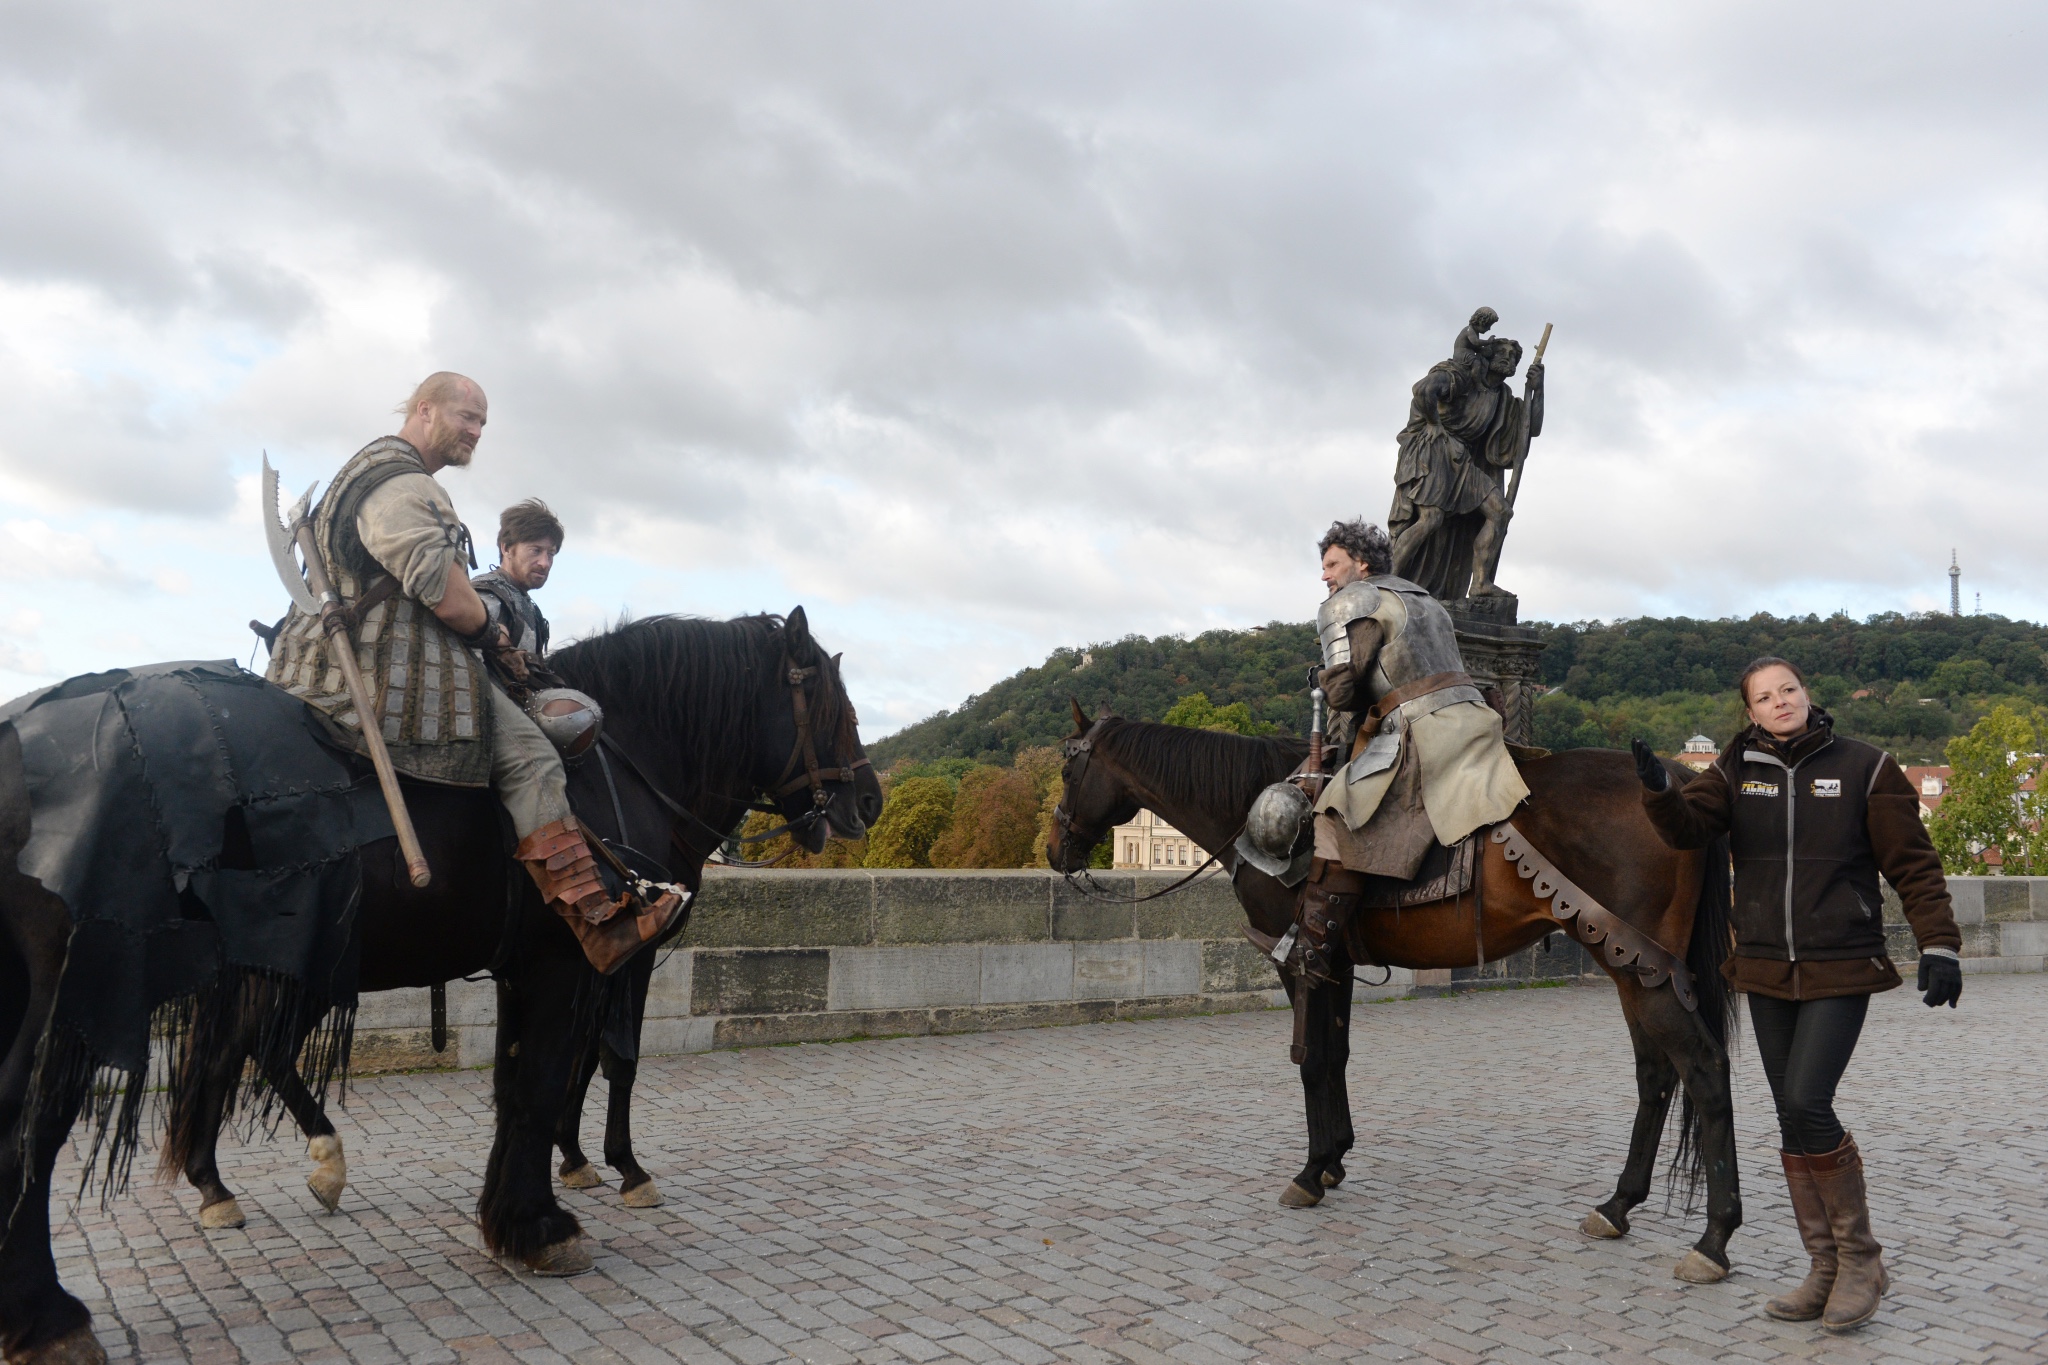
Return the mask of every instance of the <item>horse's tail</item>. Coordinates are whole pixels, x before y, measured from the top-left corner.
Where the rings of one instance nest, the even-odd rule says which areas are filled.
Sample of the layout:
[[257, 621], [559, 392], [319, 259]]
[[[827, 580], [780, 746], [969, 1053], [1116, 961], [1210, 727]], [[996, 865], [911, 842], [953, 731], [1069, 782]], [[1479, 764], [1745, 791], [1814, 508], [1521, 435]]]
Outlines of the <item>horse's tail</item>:
[[[1725, 835], [1705, 848], [1691, 936], [1685, 959], [1694, 980], [1698, 1016], [1717, 1045], [1725, 1051], [1729, 1046], [1734, 1007], [1733, 996], [1720, 970], [1730, 951], [1730, 917], [1732, 909], [1730, 851]], [[1682, 1176], [1685, 1187], [1685, 1207], [1691, 1213], [1706, 1176], [1701, 1117], [1688, 1091], [1682, 1097], [1679, 1140], [1670, 1171], [1674, 1184]]]

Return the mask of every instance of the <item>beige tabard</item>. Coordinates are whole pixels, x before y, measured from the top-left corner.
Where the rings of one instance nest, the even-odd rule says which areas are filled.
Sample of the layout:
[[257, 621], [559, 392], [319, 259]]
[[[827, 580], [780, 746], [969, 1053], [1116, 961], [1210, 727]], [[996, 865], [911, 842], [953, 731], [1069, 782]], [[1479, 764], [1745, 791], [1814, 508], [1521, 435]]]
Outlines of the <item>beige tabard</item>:
[[[1368, 824], [1399, 781], [1406, 802], [1418, 800], [1438, 843], [1453, 845], [1475, 830], [1507, 818], [1529, 793], [1504, 744], [1502, 719], [1471, 685], [1442, 688], [1405, 702], [1384, 719], [1378, 735], [1334, 774], [1316, 806], [1356, 832]], [[1379, 642], [1371, 657], [1349, 659], [1362, 707], [1364, 695], [1381, 696], [1420, 677], [1463, 670], [1443, 607], [1412, 584], [1388, 576], [1366, 581], [1379, 587], [1368, 614], [1351, 625], [1354, 632], [1375, 626]], [[1420, 854], [1412, 838], [1395, 834], [1396, 860], [1405, 867]], [[1330, 840], [1319, 828], [1319, 856], [1336, 856], [1320, 846]], [[1411, 621], [1411, 611], [1431, 614], [1419, 622]]]

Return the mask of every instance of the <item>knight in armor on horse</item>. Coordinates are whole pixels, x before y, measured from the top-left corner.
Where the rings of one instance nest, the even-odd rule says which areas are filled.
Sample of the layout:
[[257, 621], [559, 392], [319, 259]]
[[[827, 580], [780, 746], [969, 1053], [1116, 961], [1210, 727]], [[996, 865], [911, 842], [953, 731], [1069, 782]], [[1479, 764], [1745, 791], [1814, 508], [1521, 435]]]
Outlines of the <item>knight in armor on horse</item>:
[[1326, 942], [1338, 899], [1359, 892], [1367, 875], [1409, 881], [1435, 846], [1455, 846], [1475, 831], [1506, 819], [1530, 793], [1504, 744], [1502, 719], [1464, 669], [1450, 615], [1428, 591], [1391, 573], [1392, 553], [1386, 532], [1360, 518], [1333, 524], [1320, 542], [1323, 580], [1329, 593], [1316, 618], [1322, 658], [1320, 684], [1335, 719], [1330, 728], [1341, 761], [1314, 804], [1314, 849], [1300, 917], [1312, 948]]
[[[498, 679], [523, 687], [529, 671], [509, 620], [495, 620], [467, 574], [476, 566], [468, 532], [435, 475], [443, 468], [468, 466], [488, 416], [481, 386], [457, 373], [430, 375], [398, 411], [406, 418], [398, 433], [371, 442], [342, 467], [313, 515], [313, 531], [350, 620], [378, 726], [398, 772], [419, 781], [495, 789], [511, 817], [518, 841], [515, 851], [551, 907], [570, 924], [594, 968], [608, 974], [671, 926], [683, 903], [672, 893], [645, 904], [629, 889], [616, 901], [606, 893], [586, 838], [569, 806], [563, 760], [539, 719], [520, 707]], [[327, 715], [338, 738], [363, 753], [362, 725], [318, 617], [295, 608], [277, 635], [266, 677]]]

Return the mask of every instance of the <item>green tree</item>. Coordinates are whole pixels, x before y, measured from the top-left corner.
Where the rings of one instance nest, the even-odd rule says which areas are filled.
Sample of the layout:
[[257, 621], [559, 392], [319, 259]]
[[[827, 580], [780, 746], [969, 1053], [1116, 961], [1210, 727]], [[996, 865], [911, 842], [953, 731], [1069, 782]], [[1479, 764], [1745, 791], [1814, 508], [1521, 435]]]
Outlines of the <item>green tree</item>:
[[1276, 733], [1279, 727], [1276, 723], [1255, 721], [1246, 703], [1238, 700], [1221, 707], [1214, 706], [1205, 692], [1196, 692], [1179, 698], [1161, 718], [1165, 724], [1245, 735], [1266, 735]]
[[955, 794], [953, 785], [940, 776], [916, 776], [900, 778], [892, 777], [882, 813], [869, 831], [865, 864], [869, 868], [902, 868], [931, 867], [931, 848], [946, 833], [952, 822]]
[[1948, 872], [1981, 875], [1991, 870], [1990, 853], [1996, 849], [2002, 872], [2029, 874], [2048, 865], [2041, 826], [2044, 793], [2024, 791], [2028, 779], [2040, 775], [2039, 734], [2031, 717], [2001, 704], [1945, 747], [1952, 775], [1941, 805], [1929, 822], [1930, 834]]

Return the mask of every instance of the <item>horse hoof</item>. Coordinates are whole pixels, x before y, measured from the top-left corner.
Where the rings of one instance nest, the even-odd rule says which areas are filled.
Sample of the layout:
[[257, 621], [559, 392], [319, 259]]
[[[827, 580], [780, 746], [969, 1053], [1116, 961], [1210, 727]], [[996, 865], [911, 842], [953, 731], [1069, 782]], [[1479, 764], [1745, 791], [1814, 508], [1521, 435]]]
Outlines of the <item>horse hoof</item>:
[[585, 1163], [571, 1170], [561, 1172], [559, 1176], [560, 1181], [565, 1187], [575, 1189], [586, 1189], [600, 1186], [605, 1183], [602, 1175], [589, 1163]]
[[1323, 1195], [1320, 1190], [1310, 1190], [1295, 1182], [1290, 1182], [1279, 1198], [1279, 1205], [1284, 1208], [1311, 1208], [1322, 1202]]
[[1600, 1211], [1594, 1210], [1587, 1215], [1580, 1226], [1581, 1232], [1588, 1237], [1605, 1240], [1621, 1238], [1624, 1234], [1623, 1230], [1617, 1227]]
[[1689, 1252], [1674, 1268], [1674, 1277], [1685, 1282], [1695, 1284], [1712, 1284], [1724, 1280], [1730, 1272], [1727, 1267], [1721, 1266], [1696, 1249]]
[[654, 1181], [650, 1178], [640, 1184], [623, 1189], [621, 1196], [622, 1202], [625, 1206], [633, 1208], [653, 1208], [662, 1206], [665, 1201]]
[[594, 1264], [594, 1259], [583, 1238], [579, 1234], [544, 1248], [524, 1258], [524, 1265], [533, 1275], [547, 1277], [564, 1277], [577, 1275], [590, 1271]]
[[229, 1229], [238, 1229], [245, 1226], [246, 1220], [235, 1197], [231, 1197], [225, 1200], [202, 1207], [199, 1217], [201, 1227], [208, 1230]]
[[336, 1212], [346, 1181], [346, 1166], [339, 1137], [330, 1135], [312, 1138], [308, 1144], [308, 1156], [316, 1162], [316, 1169], [307, 1177], [307, 1186], [328, 1213]]
[[1336, 1173], [1326, 1170], [1321, 1173], [1320, 1180], [1325, 1189], [1334, 1189], [1341, 1185], [1345, 1177], [1341, 1172]]
[[106, 1365], [108, 1357], [96, 1338], [91, 1326], [87, 1324], [78, 1327], [58, 1338], [20, 1353], [11, 1353], [6, 1357], [10, 1365], [19, 1362], [23, 1365]]

